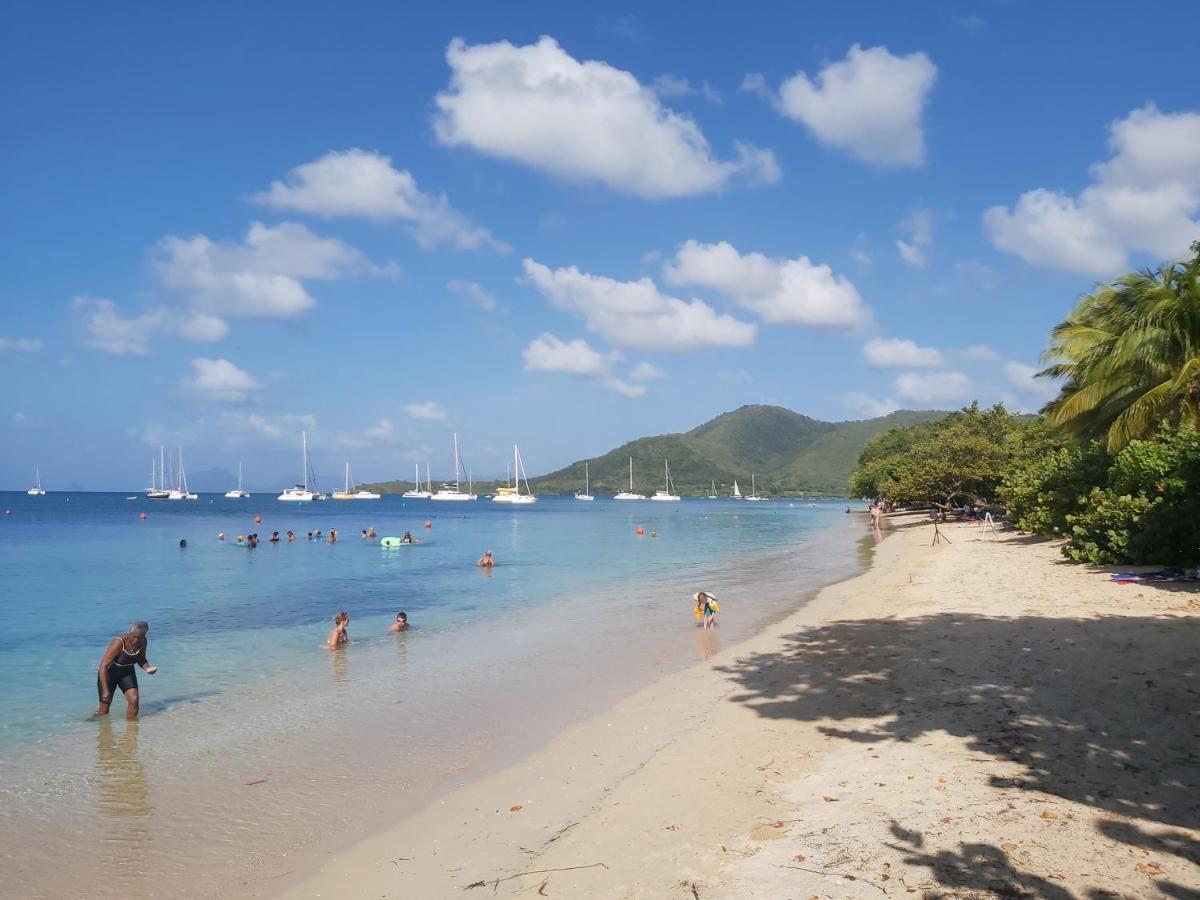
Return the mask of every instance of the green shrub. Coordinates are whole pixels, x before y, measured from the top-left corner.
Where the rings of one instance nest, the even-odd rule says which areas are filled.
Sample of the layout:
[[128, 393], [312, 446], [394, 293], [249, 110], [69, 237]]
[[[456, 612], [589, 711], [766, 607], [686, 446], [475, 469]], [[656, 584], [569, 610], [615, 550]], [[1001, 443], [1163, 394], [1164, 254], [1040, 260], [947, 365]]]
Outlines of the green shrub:
[[1098, 442], [1082, 444], [1072, 441], [1068, 445], [1041, 449], [1036, 455], [1018, 455], [1005, 472], [1003, 481], [998, 491], [1000, 500], [1007, 506], [1009, 519], [1021, 530], [1053, 536], [1061, 536], [1068, 532], [1067, 516], [1080, 511], [1091, 488], [1105, 483], [1111, 459]]

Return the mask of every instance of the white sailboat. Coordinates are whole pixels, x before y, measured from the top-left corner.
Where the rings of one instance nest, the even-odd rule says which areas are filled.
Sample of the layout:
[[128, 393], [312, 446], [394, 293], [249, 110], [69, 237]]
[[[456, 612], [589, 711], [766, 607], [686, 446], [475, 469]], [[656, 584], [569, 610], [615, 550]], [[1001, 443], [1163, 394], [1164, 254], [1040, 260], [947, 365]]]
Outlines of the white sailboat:
[[160, 444], [160, 459], [157, 474], [153, 458], [152, 459], [152, 474], [150, 485], [145, 492], [148, 499], [160, 500], [169, 498], [169, 492], [165, 486], [165, 448]]
[[287, 488], [276, 498], [281, 501], [294, 502], [305, 502], [320, 499], [319, 493], [315, 491], [315, 484], [310, 483], [310, 476], [311, 468], [308, 460], [306, 433], [302, 431], [302, 447], [304, 483], [291, 488]]
[[710, 486], [710, 493], [706, 499], [719, 499], [716, 493], [715, 484], [715, 480], [712, 480]]
[[633, 487], [633, 467], [632, 458], [630, 455], [629, 460], [629, 490], [620, 492], [613, 497], [614, 500], [647, 500], [645, 496], [634, 492]]
[[752, 491], [750, 495], [740, 498], [746, 501], [762, 501], [768, 498], [758, 496], [756, 490], [755, 476], [752, 472]]
[[658, 490], [650, 499], [654, 501], [667, 502], [679, 502], [682, 498], [672, 492], [672, 484], [669, 469], [669, 462], [664, 458], [665, 485], [663, 490]]
[[410, 499], [428, 499], [432, 497], [432, 491], [428, 490], [422, 489], [419, 473], [419, 464], [414, 463], [414, 488], [403, 493], [402, 497]]
[[381, 494], [357, 488], [352, 478], [349, 461], [345, 465], [345, 485], [343, 491], [335, 491], [329, 496], [334, 500], [377, 500], [381, 498]]
[[574, 495], [574, 499], [584, 501], [594, 501], [594, 497], [590, 493], [590, 475], [587, 461], [585, 461], [585, 489], [583, 493], [576, 491]]
[[178, 447], [178, 459], [179, 465], [176, 473], [175, 486], [168, 491], [167, 499], [172, 500], [198, 500], [198, 495], [189, 491], [186, 480], [186, 474], [182, 454], [182, 449]]
[[453, 487], [448, 483], [444, 483], [438, 491], [432, 495], [431, 500], [444, 502], [451, 501], [473, 501], [478, 498], [471, 490], [470, 482], [468, 486], [468, 491], [463, 493], [460, 489], [460, 480], [461, 466], [456, 432], [454, 432], [454, 441], [455, 481]]
[[26, 491], [29, 496], [43, 496], [47, 493], [42, 487], [40, 479], [40, 467], [35, 466], [35, 485]]
[[734, 499], [739, 500], [743, 499], [743, 495], [741, 494], [736, 478], [733, 483], [732, 491], [731, 496]]
[[242, 473], [242, 464], [240, 460], [239, 462], [238, 485], [236, 489], [227, 491], [224, 496], [230, 499], [244, 499], [250, 497], [250, 493], [243, 490]]
[[[513, 482], [512, 486], [498, 488], [492, 502], [516, 505], [527, 505], [535, 503], [537, 499], [531, 492], [523, 465], [518, 446], [514, 443], [514, 455]], [[525, 492], [523, 495], [520, 490], [522, 479], [525, 483]]]

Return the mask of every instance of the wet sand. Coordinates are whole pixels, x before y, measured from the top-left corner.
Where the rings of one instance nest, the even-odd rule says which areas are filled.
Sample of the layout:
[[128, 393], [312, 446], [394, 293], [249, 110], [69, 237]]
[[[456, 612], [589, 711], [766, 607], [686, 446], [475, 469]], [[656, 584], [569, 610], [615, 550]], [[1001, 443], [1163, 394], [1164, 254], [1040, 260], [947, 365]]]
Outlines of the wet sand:
[[943, 526], [950, 543], [930, 546], [931, 527], [922, 517], [898, 516], [867, 573], [829, 588], [789, 618], [685, 671], [670, 674], [585, 723], [571, 727], [519, 764], [458, 789], [310, 871], [302, 863], [246, 886], [255, 896], [439, 898], [479, 894], [595, 898], [733, 898], [921, 896], [1197, 897], [1200, 886], [1200, 602], [1194, 585], [1114, 585], [1102, 571], [1065, 563], [1056, 546], [1007, 533], [985, 542], [971, 525]]

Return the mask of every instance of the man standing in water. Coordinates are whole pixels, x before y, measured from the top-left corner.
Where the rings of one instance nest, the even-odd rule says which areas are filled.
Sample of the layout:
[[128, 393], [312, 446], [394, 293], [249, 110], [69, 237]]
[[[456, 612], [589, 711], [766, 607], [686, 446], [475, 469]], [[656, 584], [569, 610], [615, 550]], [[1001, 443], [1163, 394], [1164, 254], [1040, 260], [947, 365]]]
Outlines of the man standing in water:
[[95, 715], [103, 716], [108, 714], [113, 697], [114, 690], [119, 688], [124, 694], [127, 701], [127, 719], [137, 719], [139, 708], [139, 689], [134, 666], [138, 665], [148, 674], [153, 675], [158, 669], [148, 663], [146, 655], [148, 626], [147, 622], [139, 620], [132, 624], [127, 634], [113, 637], [100, 661], [97, 678], [99, 705]]

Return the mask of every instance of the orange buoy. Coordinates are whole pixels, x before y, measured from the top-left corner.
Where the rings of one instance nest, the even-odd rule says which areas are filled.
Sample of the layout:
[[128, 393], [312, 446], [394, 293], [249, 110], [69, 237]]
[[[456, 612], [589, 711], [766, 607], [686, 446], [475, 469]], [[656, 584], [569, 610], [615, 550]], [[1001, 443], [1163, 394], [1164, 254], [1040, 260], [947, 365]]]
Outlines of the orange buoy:
[[639, 537], [640, 536], [644, 535], [644, 530], [643, 526], [638, 525], [636, 529], [636, 533]]
[[431, 529], [432, 525], [431, 521], [427, 519], [424, 524], [424, 528], [427, 529]]
[[262, 520], [260, 515], [256, 515], [254, 520], [256, 524], [261, 524]]

